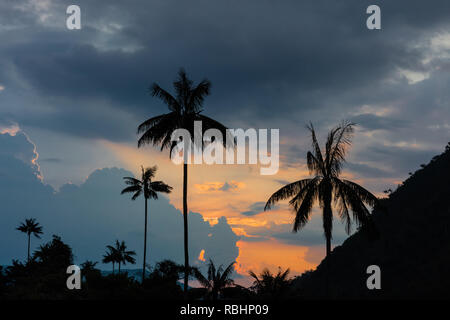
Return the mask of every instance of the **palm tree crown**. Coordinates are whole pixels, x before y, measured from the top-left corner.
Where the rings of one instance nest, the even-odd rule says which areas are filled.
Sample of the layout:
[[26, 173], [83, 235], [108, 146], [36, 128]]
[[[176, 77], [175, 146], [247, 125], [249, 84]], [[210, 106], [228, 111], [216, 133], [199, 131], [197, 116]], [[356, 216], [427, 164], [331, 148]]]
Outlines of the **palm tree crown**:
[[43, 227], [39, 225], [35, 218], [25, 219], [25, 223], [21, 223], [21, 225], [15, 229], [26, 234], [27, 234], [28, 238], [27, 261], [31, 260], [30, 259], [30, 241], [31, 235], [33, 235], [37, 238], [40, 239], [40, 235], [43, 235], [43, 230], [42, 232]]
[[277, 274], [272, 274], [269, 269], [265, 268], [258, 277], [251, 269], [248, 274], [255, 279], [253, 284], [252, 289], [256, 291], [258, 295], [264, 298], [269, 298], [274, 299], [282, 296], [287, 290], [291, 281], [288, 277], [290, 270], [289, 268], [283, 271], [281, 268], [279, 268]]
[[112, 263], [113, 267], [113, 275], [115, 272], [115, 264], [118, 260], [118, 255], [116, 249], [112, 246], [107, 246], [107, 251], [103, 256], [102, 263]]
[[270, 197], [265, 206], [265, 210], [269, 209], [278, 201], [290, 198], [289, 204], [296, 214], [292, 230], [297, 233], [309, 220], [314, 202], [318, 200], [323, 212], [323, 223], [324, 231], [327, 242], [327, 256], [331, 251], [332, 227], [333, 214], [332, 209], [332, 202], [333, 198], [340, 218], [345, 222], [346, 232], [350, 234], [352, 219], [349, 212], [352, 212], [353, 220], [360, 226], [367, 225], [370, 221], [370, 213], [364, 203], [373, 207], [377, 205], [378, 199], [371, 193], [361, 186], [351, 181], [339, 178], [345, 158], [346, 152], [351, 143], [351, 139], [354, 129], [354, 123], [343, 122], [329, 132], [326, 143], [324, 153], [320, 149], [312, 123], [307, 127], [311, 133], [312, 143], [312, 151], [307, 152], [307, 166], [311, 174], [316, 175], [312, 178], [299, 180], [281, 188]]
[[194, 269], [194, 275], [201, 285], [208, 290], [208, 294], [213, 300], [217, 300], [219, 293], [225, 288], [234, 284], [234, 281], [230, 277], [234, 270], [234, 266], [235, 262], [232, 262], [224, 271], [221, 265], [217, 270], [212, 260], [210, 260], [208, 266], [207, 277], [203, 276], [197, 269]]
[[158, 199], [158, 192], [166, 193], [170, 193], [173, 188], [162, 181], [151, 181], [154, 177], [157, 170], [157, 166], [147, 168], [141, 167], [142, 171], [141, 180], [137, 179], [133, 177], [124, 177], [125, 182], [128, 186], [121, 191], [121, 194], [129, 193], [133, 193], [132, 200], [136, 200], [143, 193], [145, 199], [153, 198], [154, 200]]
[[39, 225], [39, 223], [33, 218], [29, 219], [25, 219], [25, 223], [21, 223], [21, 225], [15, 229], [27, 234], [28, 235], [33, 235], [37, 238], [40, 238], [40, 235], [43, 234], [43, 230], [42, 232], [43, 227]]
[[120, 272], [121, 264], [126, 265], [127, 262], [133, 264], [135, 264], [135, 260], [134, 256], [136, 255], [135, 251], [127, 250], [127, 247], [124, 241], [119, 242], [117, 239], [114, 246], [108, 245], [107, 248], [111, 254], [113, 260], [114, 258], [114, 262], [118, 263], [119, 267], [119, 274]]
[[[211, 82], [205, 79], [195, 86], [192, 80], [188, 78], [184, 70], [180, 69], [177, 80], [173, 84], [176, 93], [175, 97], [155, 83], [151, 86], [150, 91], [153, 96], [159, 98], [167, 105], [169, 112], [149, 119], [140, 124], [138, 128], [138, 134], [142, 134], [138, 141], [138, 147], [148, 144], [159, 145], [162, 150], [166, 148], [172, 148], [174, 145], [171, 140], [172, 133], [177, 129], [186, 129], [194, 138], [194, 121], [202, 121], [202, 133], [207, 130], [213, 128], [221, 131], [224, 137], [229, 135], [224, 125], [202, 114], [202, 105], [206, 96], [210, 95]], [[191, 143], [197, 143], [193, 139]]]

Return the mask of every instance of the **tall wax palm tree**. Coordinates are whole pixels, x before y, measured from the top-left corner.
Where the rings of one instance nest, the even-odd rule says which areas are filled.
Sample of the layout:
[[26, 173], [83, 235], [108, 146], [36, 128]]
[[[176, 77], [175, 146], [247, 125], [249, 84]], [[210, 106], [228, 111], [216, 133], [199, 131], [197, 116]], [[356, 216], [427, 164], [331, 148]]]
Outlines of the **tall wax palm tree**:
[[149, 198], [158, 199], [158, 192], [166, 193], [170, 193], [173, 188], [166, 184], [162, 181], [151, 181], [154, 177], [157, 170], [157, 165], [149, 168], [145, 168], [142, 166], [141, 180], [137, 179], [133, 177], [124, 177], [125, 183], [129, 186], [122, 190], [121, 194], [128, 193], [133, 193], [132, 200], [136, 200], [142, 193], [144, 195], [145, 203], [145, 212], [144, 235], [144, 252], [143, 259], [142, 280], [142, 284], [145, 278], [146, 257], [147, 233], [147, 217], [148, 205], [147, 203]]
[[370, 213], [364, 203], [374, 207], [378, 204], [378, 199], [371, 193], [361, 186], [351, 181], [340, 178], [342, 166], [345, 161], [346, 150], [350, 147], [354, 123], [343, 122], [331, 130], [328, 135], [324, 152], [320, 149], [312, 123], [307, 127], [311, 134], [313, 150], [307, 153], [307, 166], [311, 174], [316, 175], [312, 178], [299, 180], [282, 187], [269, 198], [265, 206], [265, 210], [269, 209], [278, 201], [291, 198], [289, 203], [296, 214], [292, 230], [296, 232], [306, 225], [309, 220], [313, 205], [317, 200], [322, 208], [324, 233], [326, 240], [326, 256], [331, 253], [332, 225], [333, 216], [332, 205], [333, 198], [340, 218], [345, 222], [347, 234], [351, 231], [352, 218], [349, 212], [352, 212], [353, 219], [359, 226], [370, 225]]
[[28, 238], [28, 240], [27, 261], [29, 262], [30, 258], [30, 240], [32, 233], [35, 237], [40, 239], [40, 235], [43, 234], [43, 230], [42, 232], [43, 227], [39, 225], [39, 223], [33, 218], [29, 219], [26, 219], [24, 223], [23, 223], [18, 227], [15, 229], [27, 234]]
[[[226, 141], [233, 142], [234, 147], [234, 140], [230, 139], [225, 126], [218, 122], [208, 117], [201, 114], [204, 99], [210, 92], [211, 82], [205, 79], [196, 85], [187, 76], [182, 68], [178, 74], [178, 78], [173, 84], [175, 91], [175, 97], [167, 91], [161, 88], [158, 84], [154, 83], [150, 89], [152, 96], [159, 98], [167, 105], [169, 112], [149, 119], [140, 124], [138, 128], [138, 134], [142, 134], [138, 141], [138, 147], [148, 144], [158, 145], [161, 147], [161, 151], [166, 148], [172, 150], [175, 144], [171, 140], [172, 133], [178, 129], [186, 129], [191, 135], [191, 142], [198, 148], [202, 148], [204, 145], [195, 145], [199, 142], [193, 141], [194, 133], [194, 121], [202, 121], [202, 133], [207, 130], [214, 128], [221, 132], [223, 137], [227, 137]], [[184, 233], [184, 251], [185, 265], [184, 288], [185, 293], [187, 293], [189, 273], [188, 234], [188, 217], [187, 194], [188, 169], [185, 156], [185, 161], [183, 165], [183, 211]], [[221, 142], [225, 145], [225, 140]]]
[[136, 262], [134, 256], [136, 255], [135, 251], [127, 250], [127, 247], [124, 241], [118, 242], [120, 241], [116, 240], [115, 246], [107, 246], [107, 247], [110, 251], [114, 253], [113, 256], [115, 260], [116, 263], [118, 263], [118, 272], [120, 275], [121, 265], [126, 265], [127, 262], [133, 264]]
[[224, 271], [221, 265], [217, 270], [212, 260], [210, 260], [208, 266], [208, 271], [206, 277], [201, 274], [197, 269], [194, 269], [194, 276], [207, 291], [207, 296], [211, 297], [213, 300], [217, 300], [219, 293], [221, 293], [223, 289], [234, 284], [234, 281], [230, 277], [234, 269], [235, 262], [232, 262]]

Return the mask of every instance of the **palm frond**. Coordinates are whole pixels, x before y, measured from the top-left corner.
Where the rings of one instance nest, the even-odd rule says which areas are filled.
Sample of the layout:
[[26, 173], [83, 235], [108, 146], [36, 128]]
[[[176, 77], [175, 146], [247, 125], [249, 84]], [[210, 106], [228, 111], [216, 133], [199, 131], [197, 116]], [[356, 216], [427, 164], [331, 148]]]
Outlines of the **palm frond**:
[[193, 81], [188, 78], [186, 73], [184, 69], [182, 68], [181, 67], [178, 73], [178, 78], [173, 84], [176, 94], [178, 103], [184, 108], [184, 112], [188, 111], [186, 109], [189, 103], [190, 93], [192, 90]]
[[125, 184], [132, 186], [139, 186], [141, 185], [141, 181], [133, 177], [123, 177], [124, 181], [125, 179]]
[[[176, 129], [180, 128], [179, 120], [179, 116], [175, 112], [171, 112], [162, 117], [159, 121], [148, 127], [144, 131], [144, 129], [141, 130], [142, 134], [138, 141], [138, 147], [148, 144], [158, 145], [163, 141], [167, 141], [167, 135], [170, 142], [171, 135]], [[161, 149], [167, 148], [169, 143], [161, 144]], [[145, 123], [144, 122], [141, 126]]]
[[234, 260], [233, 262], [229, 264], [225, 270], [223, 272], [220, 278], [220, 282], [225, 283], [226, 281], [231, 275], [234, 270], [234, 266], [236, 262]]
[[210, 94], [211, 83], [209, 80], [205, 79], [199, 83], [190, 93], [190, 96], [187, 104], [192, 111], [196, 112], [200, 109], [202, 104], [203, 104], [204, 98]]
[[203, 135], [207, 130], [214, 129], [218, 130], [221, 134], [223, 139], [221, 142], [222, 146], [226, 148], [235, 148], [236, 143], [236, 139], [231, 133], [226, 126], [219, 122], [209, 117], [199, 114], [197, 117], [198, 121], [202, 121], [202, 131], [204, 132], [200, 133]]
[[129, 186], [125, 188], [121, 191], [121, 194], [130, 193], [134, 193], [139, 191], [143, 188], [141, 186], [135, 185], [131, 185], [133, 186]]
[[307, 154], [307, 166], [310, 173], [310, 174], [314, 173], [315, 174], [322, 175], [326, 175], [324, 166], [325, 167], [324, 163], [319, 161], [314, 155], [312, 152], [308, 151]]
[[321, 150], [318, 142], [317, 139], [314, 127], [312, 123], [310, 123], [307, 127], [311, 133], [312, 145], [314, 153], [314, 157], [318, 160], [318, 162], [323, 164], [324, 162]]
[[319, 183], [322, 178], [318, 176], [312, 179], [306, 179], [310, 181], [308, 181], [289, 202], [289, 203], [295, 211], [297, 211], [306, 196], [309, 189], [312, 188], [316, 188], [318, 183]]
[[152, 181], [150, 185], [151, 189], [155, 191], [156, 192], [166, 193], [170, 193], [173, 189], [173, 188], [162, 181]]
[[346, 151], [351, 144], [351, 140], [354, 129], [353, 130], [354, 123], [344, 121], [341, 125], [336, 128], [338, 130], [334, 137], [334, 142], [330, 150], [329, 158], [328, 162], [329, 172], [334, 176], [338, 176], [341, 171], [342, 164], [345, 160]]
[[163, 120], [163, 119], [169, 115], [169, 113], [165, 114], [164, 114], [150, 118], [143, 122], [139, 125], [137, 130], [137, 134], [141, 134], [145, 132], [156, 124]]
[[359, 198], [364, 202], [373, 207], [377, 206], [377, 205], [379, 201], [377, 197], [363, 187], [351, 181], [345, 179], [341, 181], [348, 186], [357, 196]]
[[158, 84], [155, 83], [151, 86], [150, 91], [152, 95], [152, 96], [157, 97], [163, 101], [168, 107], [172, 112], [179, 112], [181, 111], [181, 107], [179, 103], [176, 98], [175, 98], [168, 92], [160, 87]]
[[281, 188], [273, 194], [272, 195], [268, 200], [265, 205], [264, 210], [265, 211], [269, 209], [276, 203], [279, 201], [284, 200], [296, 194], [306, 186], [313, 179], [303, 179], [289, 184]]
[[371, 219], [369, 211], [364, 204], [364, 202], [372, 206], [376, 206], [378, 199], [369, 192], [360, 186], [354, 183], [347, 180], [334, 179], [335, 188], [337, 189], [335, 196], [341, 197], [340, 202], [345, 201], [345, 205], [352, 211], [353, 219], [358, 226], [363, 226], [369, 223]]
[[157, 170], [157, 165], [150, 167], [144, 169], [142, 166], [142, 181], [147, 182], [145, 181], [149, 181], [154, 177]]
[[309, 184], [308, 187], [305, 187], [306, 193], [302, 198], [301, 204], [296, 206], [297, 208], [293, 226], [293, 232], [296, 232], [305, 226], [305, 225], [309, 220], [309, 215], [310, 217], [312, 207], [317, 197], [319, 189], [316, 182], [321, 180], [317, 178], [317, 180], [313, 179], [314, 183]]
[[199, 281], [202, 286], [206, 288], [210, 288], [211, 286], [211, 284], [209, 280], [203, 276], [203, 275], [198, 269], [194, 269], [193, 271], [194, 273], [194, 277]]

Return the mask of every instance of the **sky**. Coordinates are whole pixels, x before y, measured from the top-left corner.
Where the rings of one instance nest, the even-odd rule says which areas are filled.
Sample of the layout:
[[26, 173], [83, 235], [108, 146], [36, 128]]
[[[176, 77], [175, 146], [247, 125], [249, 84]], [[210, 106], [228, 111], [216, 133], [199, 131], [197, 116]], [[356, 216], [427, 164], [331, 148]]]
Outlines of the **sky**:
[[[148, 1], [75, 1], [81, 7], [81, 30], [67, 30], [66, 9], [74, 1], [31, 0], [2, 0], [0, 4], [0, 211], [0, 264], [24, 258], [26, 241], [14, 228], [26, 217], [36, 217], [44, 227], [44, 240], [32, 239], [35, 246], [58, 233], [73, 246], [77, 261], [100, 260], [105, 246], [118, 238], [126, 240], [141, 260], [142, 242], [143, 204], [120, 195], [123, 175], [138, 175], [140, 166], [158, 165], [157, 177], [174, 187], [173, 193], [150, 203], [150, 224], [149, 255], [152, 263], [169, 257], [182, 263], [182, 167], [171, 163], [168, 152], [153, 147], [137, 148], [136, 127], [147, 118], [166, 112], [166, 106], [147, 92], [154, 81], [169, 91], [181, 66], [196, 83], [207, 77], [212, 83], [211, 95], [204, 102], [204, 113], [231, 128], [280, 129], [280, 169], [276, 175], [262, 176], [257, 165], [192, 165], [189, 169], [189, 193], [191, 262], [202, 267], [209, 258], [224, 264], [237, 260], [237, 277], [246, 282], [247, 271], [290, 267], [293, 275], [314, 268], [325, 255], [320, 209], [316, 208], [309, 224], [300, 233], [291, 233], [293, 215], [284, 201], [273, 210], [263, 213], [264, 202], [285, 183], [309, 177], [305, 158], [311, 144], [306, 125], [312, 121], [322, 143], [329, 129], [345, 119], [358, 123], [343, 175], [381, 196], [386, 189], [393, 188], [421, 165], [442, 151], [449, 140], [450, 2], [444, 0], [424, 1], [376, 1], [381, 9], [381, 30], [368, 30], [366, 8], [373, 2], [362, 0], [330, 1], [217, 1], [195, 0], [187, 2], [170, 0]], [[334, 217], [333, 244], [340, 245], [347, 237], [339, 217]]]

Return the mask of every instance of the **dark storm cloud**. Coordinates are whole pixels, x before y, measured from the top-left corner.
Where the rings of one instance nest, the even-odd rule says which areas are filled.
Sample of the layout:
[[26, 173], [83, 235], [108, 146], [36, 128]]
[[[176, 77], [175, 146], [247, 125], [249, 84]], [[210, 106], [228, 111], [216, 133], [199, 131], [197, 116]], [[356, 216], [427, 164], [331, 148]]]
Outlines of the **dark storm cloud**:
[[389, 165], [395, 173], [403, 172], [405, 170], [413, 170], [418, 169], [420, 164], [428, 163], [435, 154], [437, 153], [430, 150], [424, 150], [411, 147], [381, 146], [374, 145], [367, 148], [366, 153], [359, 155], [359, 159], [366, 159], [367, 161], [371, 161]]
[[358, 174], [363, 177], [368, 177], [373, 178], [380, 177], [389, 176], [391, 173], [381, 169], [362, 163], [358, 163], [346, 162], [345, 167]]
[[[79, 0], [82, 16], [82, 30], [70, 31], [65, 28], [66, 9], [70, 1], [8, 1], [0, 3], [0, 84], [6, 88], [0, 92], [2, 103], [0, 118], [15, 122], [22, 127], [35, 127], [79, 137], [105, 139], [115, 141], [136, 141], [136, 126], [144, 119], [165, 111], [165, 106], [148, 95], [147, 88], [154, 80], [169, 90], [179, 67], [183, 66], [197, 82], [207, 76], [213, 83], [212, 94], [206, 101], [205, 112], [232, 127], [256, 127], [279, 128], [282, 136], [305, 136], [304, 124], [312, 120], [320, 133], [344, 118], [356, 120], [364, 131], [383, 130], [390, 135], [388, 140], [406, 140], [417, 135], [421, 143], [442, 140], [423, 128], [433, 125], [445, 125], [436, 114], [448, 113], [447, 94], [444, 83], [450, 83], [445, 73], [448, 57], [438, 55], [430, 58], [430, 37], [449, 29], [450, 2], [444, 0], [426, 1], [377, 1], [382, 10], [382, 31], [370, 31], [365, 27], [366, 9], [373, 1], [285, 1], [281, 3], [270, 1], [218, 1], [196, 0], [188, 2], [174, 1], [95, 1]], [[304, 160], [306, 146], [298, 147], [282, 145], [281, 153], [285, 166]], [[398, 111], [390, 118], [369, 113], [355, 113], [361, 105], [388, 106]], [[429, 79], [413, 85], [399, 75], [399, 70], [429, 74]], [[398, 150], [393, 161], [396, 170], [406, 170], [400, 165], [417, 159]], [[427, 113], [423, 124], [416, 123], [426, 104]], [[374, 147], [371, 141], [366, 148]]]
[[407, 122], [403, 120], [399, 119], [393, 119], [388, 117], [384, 117], [368, 113], [364, 113], [366, 114], [362, 114], [352, 117], [350, 120], [358, 125], [363, 128], [371, 131], [376, 130], [393, 130], [407, 126]]
[[[347, 1], [343, 4], [329, 1], [290, 1], [278, 4], [269, 1], [225, 2], [197, 1], [187, 3], [170, 1], [160, 2], [138, 1], [78, 1], [82, 11], [82, 30], [73, 32], [65, 29], [65, 9], [68, 2], [55, 2], [46, 9], [18, 10], [18, 0], [15, 6], [4, 6], [2, 16], [9, 17], [5, 23], [18, 28], [2, 32], [2, 59], [14, 66], [14, 70], [35, 90], [37, 96], [60, 97], [54, 107], [59, 111], [39, 121], [17, 118], [18, 123], [26, 121], [28, 125], [45, 126], [75, 135], [101, 137], [114, 140], [131, 139], [132, 135], [125, 133], [137, 120], [165, 109], [146, 94], [146, 89], [153, 80], [169, 87], [178, 67], [183, 66], [198, 80], [205, 76], [213, 81], [213, 96], [207, 101], [210, 112], [233, 123], [234, 112], [242, 111], [256, 122], [264, 120], [276, 108], [279, 117], [322, 106], [324, 102], [349, 90], [356, 92], [372, 86], [392, 72], [394, 67], [420, 68], [423, 52], [410, 47], [409, 42], [446, 21], [444, 13], [450, 4], [442, 0], [427, 4], [426, 14], [417, 14], [420, 5], [410, 1], [380, 2], [383, 12], [383, 32], [370, 32], [365, 27], [367, 1]], [[116, 109], [131, 113], [130, 118], [122, 123], [113, 116]], [[43, 23], [38, 19], [48, 11], [55, 23]], [[14, 84], [11, 74], [5, 74], [8, 83]], [[105, 102], [109, 108], [98, 107], [98, 102]], [[112, 122], [116, 130], [104, 129]], [[350, 100], [365, 100], [353, 96]], [[16, 36], [21, 36], [24, 41], [18, 41]], [[88, 118], [97, 119], [89, 123]], [[62, 122], [64, 126], [53, 125]], [[46, 100], [40, 103], [53, 103]]]

